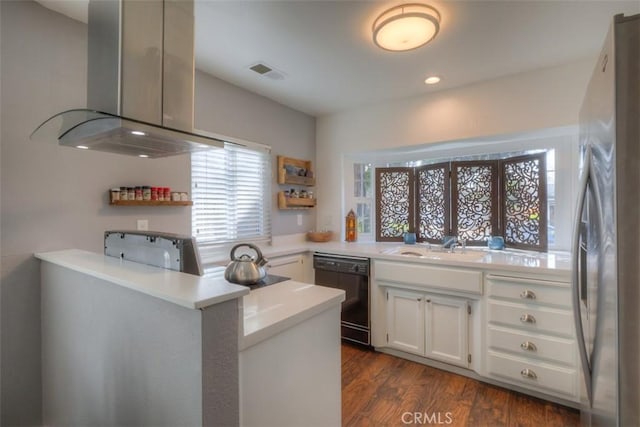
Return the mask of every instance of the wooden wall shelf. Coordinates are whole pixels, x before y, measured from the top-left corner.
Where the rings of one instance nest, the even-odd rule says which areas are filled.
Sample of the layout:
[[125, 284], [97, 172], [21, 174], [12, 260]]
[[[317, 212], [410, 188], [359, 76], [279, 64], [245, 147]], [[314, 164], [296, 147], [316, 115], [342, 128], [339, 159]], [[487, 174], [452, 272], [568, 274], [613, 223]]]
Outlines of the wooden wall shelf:
[[[303, 160], [281, 156], [277, 156], [278, 166], [278, 184], [287, 184], [309, 186], [315, 186], [315, 178], [311, 161]], [[305, 175], [300, 175], [301, 170]]]
[[307, 209], [312, 208], [316, 206], [316, 198], [302, 198], [286, 197], [284, 192], [278, 192], [278, 209]]
[[117, 200], [109, 203], [110, 205], [115, 206], [192, 206], [194, 201], [151, 201], [129, 200]]

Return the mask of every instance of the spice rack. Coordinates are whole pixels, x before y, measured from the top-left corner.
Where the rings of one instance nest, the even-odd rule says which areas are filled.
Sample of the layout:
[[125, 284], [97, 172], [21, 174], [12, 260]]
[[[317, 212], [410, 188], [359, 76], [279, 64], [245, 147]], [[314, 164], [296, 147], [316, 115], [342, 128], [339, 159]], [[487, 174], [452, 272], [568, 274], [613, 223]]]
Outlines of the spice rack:
[[[136, 186], [138, 187], [121, 187], [108, 190], [108, 195], [109, 205], [114, 206], [192, 206], [194, 201], [188, 200], [187, 192], [176, 192], [170, 193], [169, 188], [162, 187], [164, 193], [159, 196], [157, 189], [161, 187]], [[128, 189], [139, 193], [127, 194], [127, 199], [120, 199], [121, 193], [129, 193], [125, 190]], [[170, 198], [165, 199], [165, 194]]]
[[127, 200], [118, 200], [116, 201], [110, 201], [109, 205], [116, 206], [193, 206], [193, 201], [151, 201]]
[[[315, 185], [315, 178], [311, 161], [298, 159], [282, 156], [277, 156], [277, 166], [278, 170], [277, 181], [279, 185], [289, 185], [310, 187]], [[308, 209], [316, 206], [316, 199], [312, 197], [295, 197], [299, 193], [292, 188], [291, 192], [294, 196], [290, 196], [288, 191], [280, 191], [278, 194], [278, 209]], [[307, 190], [302, 190], [300, 193], [307, 194]]]
[[316, 198], [309, 198], [289, 197], [285, 196], [285, 191], [278, 192], [278, 209], [302, 209], [311, 208], [316, 206]]
[[278, 184], [286, 184], [308, 186], [315, 186], [315, 179], [311, 161], [303, 160], [281, 156], [277, 156], [278, 170]]

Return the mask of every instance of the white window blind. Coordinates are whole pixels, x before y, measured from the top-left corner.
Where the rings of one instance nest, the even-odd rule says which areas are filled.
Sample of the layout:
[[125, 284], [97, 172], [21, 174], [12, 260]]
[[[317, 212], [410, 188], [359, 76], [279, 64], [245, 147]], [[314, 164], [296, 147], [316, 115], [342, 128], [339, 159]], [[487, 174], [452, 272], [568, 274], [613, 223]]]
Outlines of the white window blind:
[[194, 203], [192, 210], [192, 232], [198, 243], [203, 261], [207, 262], [207, 254], [235, 242], [268, 242], [271, 238], [270, 202], [271, 198], [271, 158], [269, 150], [265, 148], [249, 148], [235, 144], [225, 142], [224, 149], [203, 151], [192, 154], [192, 198]]

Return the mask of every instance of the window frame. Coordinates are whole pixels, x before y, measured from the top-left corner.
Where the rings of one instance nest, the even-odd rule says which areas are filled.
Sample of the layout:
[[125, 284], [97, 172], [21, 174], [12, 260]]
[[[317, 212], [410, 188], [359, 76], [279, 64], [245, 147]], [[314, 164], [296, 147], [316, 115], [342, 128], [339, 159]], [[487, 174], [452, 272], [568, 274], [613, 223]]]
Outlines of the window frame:
[[375, 195], [376, 220], [375, 235], [376, 241], [385, 242], [389, 242], [402, 241], [404, 232], [398, 236], [391, 237], [383, 236], [381, 234], [381, 218], [382, 210], [379, 202], [381, 199], [383, 187], [380, 184], [381, 175], [386, 172], [388, 173], [399, 172], [407, 172], [409, 176], [408, 179], [408, 231], [413, 232], [415, 229], [415, 174], [413, 167], [388, 167], [386, 168], [375, 168]]
[[420, 173], [425, 170], [444, 169], [444, 206], [444, 228], [443, 232], [444, 236], [449, 235], [451, 231], [452, 216], [451, 215], [451, 162], [442, 162], [416, 167], [414, 175], [415, 179], [415, 193], [416, 197], [415, 206], [415, 229], [418, 242], [441, 243], [441, 239], [429, 238], [424, 237], [420, 231], [421, 215], [420, 205], [422, 200], [421, 196]]
[[[271, 208], [273, 160], [270, 147], [259, 144], [250, 143], [244, 144], [224, 140], [225, 147], [218, 149], [212, 154], [221, 156], [208, 166], [197, 166], [198, 161], [205, 162], [206, 160], [197, 158], [208, 153], [197, 152], [192, 154], [190, 160], [191, 170], [190, 174], [193, 205], [191, 215], [191, 233], [195, 236], [203, 262], [210, 263], [228, 251], [228, 248], [237, 243], [255, 242], [270, 243], [272, 239], [272, 216]], [[242, 232], [242, 228], [235, 228], [236, 235], [232, 237], [211, 236], [198, 230], [204, 221], [213, 222], [219, 220], [214, 216], [207, 218], [203, 212], [209, 204], [215, 209], [223, 205], [224, 214], [218, 213], [217, 217], [225, 217], [225, 223], [216, 227], [229, 228], [229, 218], [234, 216], [227, 214], [232, 210], [236, 215], [239, 201], [238, 196], [243, 190], [254, 188], [257, 181], [260, 185], [259, 195], [248, 198], [243, 203], [260, 203], [259, 212], [254, 213], [259, 216], [254, 222], [259, 232], [248, 235]], [[251, 176], [242, 181], [243, 175], [247, 171], [242, 158], [237, 157], [243, 153], [255, 153], [256, 158], [255, 162], [260, 165], [261, 177]], [[228, 198], [215, 190], [223, 187], [234, 198], [230, 206]], [[214, 170], [211, 177], [207, 177], [205, 168]], [[234, 188], [228, 188], [229, 183], [234, 183]], [[217, 150], [227, 150], [224, 155]], [[206, 189], [198, 188], [199, 185], [208, 187]], [[236, 222], [233, 226], [242, 225]]]
[[506, 183], [505, 170], [505, 165], [509, 163], [518, 163], [529, 160], [538, 159], [540, 169], [538, 187], [538, 197], [540, 201], [539, 209], [540, 213], [539, 229], [542, 231], [539, 234], [539, 245], [534, 245], [510, 241], [507, 241], [506, 230], [506, 217], [507, 213], [506, 204], [506, 185], [501, 185], [501, 200], [502, 198], [500, 220], [502, 229], [500, 234], [504, 237], [506, 245], [513, 248], [527, 250], [548, 251], [548, 230], [547, 189], [547, 177], [546, 160], [547, 152], [524, 155], [507, 158], [500, 161], [500, 177], [502, 183]]
[[[489, 166], [491, 170], [491, 235], [505, 237], [505, 244], [512, 248], [541, 251], [547, 252], [548, 248], [547, 176], [546, 163], [547, 150], [540, 152], [513, 156], [495, 160], [460, 160], [435, 163], [413, 167], [375, 167], [375, 182], [376, 186], [375, 197], [376, 220], [375, 233], [376, 242], [402, 242], [402, 235], [391, 237], [381, 237], [381, 208], [380, 204], [382, 188], [380, 184], [380, 175], [386, 172], [408, 171], [410, 179], [409, 190], [409, 231], [415, 231], [419, 242], [442, 243], [439, 239], [426, 238], [420, 234], [420, 189], [419, 174], [424, 170], [442, 168], [448, 166], [449, 177], [445, 181], [445, 193], [448, 200], [445, 204], [449, 208], [445, 214], [445, 235], [458, 236], [458, 166]], [[540, 203], [539, 244], [535, 245], [511, 241], [507, 241], [505, 234], [506, 212], [505, 165], [511, 163], [517, 163], [531, 159], [538, 160], [540, 167], [538, 190]], [[465, 243], [472, 246], [485, 246], [487, 236], [474, 240], [469, 240]]]
[[[458, 236], [458, 198], [459, 194], [458, 185], [458, 172], [457, 168], [459, 164], [466, 167], [483, 166], [487, 166], [491, 167], [491, 199], [492, 203], [491, 210], [491, 224], [492, 230], [491, 235], [498, 236], [503, 234], [500, 228], [500, 209], [501, 205], [499, 195], [499, 188], [501, 188], [499, 169], [499, 161], [495, 160], [473, 160], [471, 161], [451, 161], [451, 236]], [[465, 243], [470, 246], [475, 246], [486, 245], [486, 237], [479, 240], [467, 240]]]

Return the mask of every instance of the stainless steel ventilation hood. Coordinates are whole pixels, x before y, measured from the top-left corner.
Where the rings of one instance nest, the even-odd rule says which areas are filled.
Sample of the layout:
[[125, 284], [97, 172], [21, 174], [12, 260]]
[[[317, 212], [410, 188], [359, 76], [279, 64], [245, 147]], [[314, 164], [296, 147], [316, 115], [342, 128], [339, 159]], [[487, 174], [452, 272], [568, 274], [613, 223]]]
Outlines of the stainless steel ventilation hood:
[[87, 108], [70, 110], [55, 115], [46, 121], [33, 132], [31, 139], [57, 139], [60, 145], [151, 158], [164, 157], [223, 146], [223, 141], [193, 133], [194, 101], [194, 31], [193, 0], [90, 0], [88, 22], [88, 53]]

